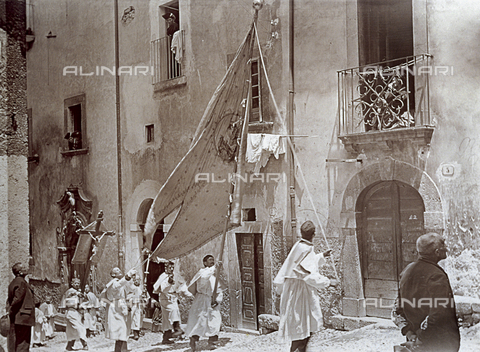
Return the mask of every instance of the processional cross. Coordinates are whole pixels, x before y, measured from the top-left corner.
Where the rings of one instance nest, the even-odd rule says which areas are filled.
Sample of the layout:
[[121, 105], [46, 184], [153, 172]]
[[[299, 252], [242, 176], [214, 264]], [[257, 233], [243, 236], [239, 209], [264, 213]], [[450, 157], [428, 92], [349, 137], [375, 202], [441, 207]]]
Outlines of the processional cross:
[[[105, 236], [115, 236], [115, 231], [108, 231], [103, 223], [103, 212], [101, 209], [97, 216], [97, 219], [88, 225], [76, 231], [79, 235], [79, 238], [74, 257], [73, 256], [72, 263], [75, 264], [82, 264], [86, 265], [84, 280], [85, 282], [90, 271], [94, 269], [99, 262], [106, 244], [106, 240]], [[95, 273], [93, 272], [92, 278], [94, 290], [96, 290], [95, 279]], [[82, 282], [82, 286], [86, 283]]]

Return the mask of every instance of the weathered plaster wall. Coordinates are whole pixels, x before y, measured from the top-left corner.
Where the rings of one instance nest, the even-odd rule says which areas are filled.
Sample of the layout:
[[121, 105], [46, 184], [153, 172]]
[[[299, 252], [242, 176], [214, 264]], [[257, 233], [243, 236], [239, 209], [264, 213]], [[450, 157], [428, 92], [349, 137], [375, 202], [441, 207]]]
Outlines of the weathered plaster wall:
[[[448, 75], [436, 75], [431, 77], [431, 113], [434, 117], [437, 128], [433, 137], [427, 170], [440, 187], [447, 219], [446, 233], [451, 249], [457, 254], [466, 248], [480, 249], [480, 240], [478, 210], [480, 206], [480, 193], [478, 182], [480, 174], [479, 145], [480, 125], [480, 102], [476, 98], [480, 93], [478, 82], [480, 71], [478, 64], [479, 37], [480, 29], [477, 19], [480, 14], [480, 9], [477, 2], [469, 0], [453, 2], [441, 0], [428, 2], [429, 51], [433, 56], [434, 65], [451, 67]], [[451, 166], [454, 175], [445, 174], [445, 166]]]
[[308, 218], [317, 222], [317, 215], [324, 224], [328, 216], [328, 196], [327, 179], [325, 170], [331, 136], [335, 128], [337, 112], [337, 82], [336, 71], [346, 66], [345, 10], [346, 6], [344, 1], [305, 1], [295, 9], [295, 107], [295, 134], [312, 136], [305, 138], [295, 138], [297, 152], [309, 190], [312, 194], [317, 213], [316, 215], [306, 193], [299, 199], [298, 218], [299, 225]]
[[[94, 72], [96, 66], [114, 67], [113, 47], [114, 43], [113, 2], [72, 2], [35, 0], [34, 23], [35, 42], [28, 52], [28, 107], [32, 109], [33, 147], [32, 153], [40, 156], [39, 164], [30, 164], [30, 190], [32, 217], [33, 252], [35, 263], [33, 278], [58, 282], [58, 275], [56, 229], [61, 227], [61, 216], [56, 202], [70, 184], [80, 186], [88, 198], [93, 201], [93, 218], [102, 209], [105, 215], [104, 223], [107, 228], [118, 232], [117, 219], [117, 191], [114, 77], [109, 74], [80, 76], [80, 66], [83, 73]], [[88, 147], [88, 154], [64, 157], [60, 152], [66, 149], [64, 118], [64, 99], [84, 93], [86, 98], [86, 132], [83, 139], [84, 146]], [[103, 263], [99, 265], [99, 280], [104, 283], [109, 279], [108, 272], [113, 265], [118, 265], [116, 237], [108, 240]], [[78, 66], [78, 75], [71, 74], [63, 75], [64, 66]], [[55, 37], [46, 38], [50, 31]]]

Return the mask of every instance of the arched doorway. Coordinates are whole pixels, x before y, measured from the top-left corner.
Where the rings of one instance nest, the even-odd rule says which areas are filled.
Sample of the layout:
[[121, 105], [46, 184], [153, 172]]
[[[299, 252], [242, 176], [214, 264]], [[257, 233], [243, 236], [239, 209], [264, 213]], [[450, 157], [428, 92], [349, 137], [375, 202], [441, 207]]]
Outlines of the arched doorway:
[[389, 318], [396, 296], [397, 298], [399, 276], [404, 267], [416, 259], [417, 255], [415, 246], [417, 238], [425, 233], [424, 215], [425, 207], [422, 197], [416, 189], [400, 181], [392, 180], [378, 182], [366, 188], [359, 196], [356, 204], [357, 230], [359, 246], [360, 260], [365, 299], [366, 315]]

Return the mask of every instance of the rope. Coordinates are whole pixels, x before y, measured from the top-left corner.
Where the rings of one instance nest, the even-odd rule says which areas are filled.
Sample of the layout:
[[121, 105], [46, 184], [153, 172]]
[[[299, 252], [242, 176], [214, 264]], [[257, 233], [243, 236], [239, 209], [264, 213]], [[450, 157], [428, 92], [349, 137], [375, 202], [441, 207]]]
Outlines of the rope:
[[[290, 136], [287, 135], [286, 138], [293, 155], [296, 168], [297, 166], [302, 181], [305, 186], [305, 191], [313, 208], [317, 221], [320, 227], [321, 231], [326, 243], [327, 249], [331, 249], [329, 244], [323, 227], [317, 212], [313, 199], [306, 182], [299, 160], [292, 142]], [[283, 130], [286, 130], [286, 128], [284, 119], [280, 113], [275, 97], [274, 97], [270, 82], [267, 74], [265, 65], [263, 55], [260, 44], [257, 31], [255, 30], [256, 37], [263, 69], [265, 76], [267, 84], [275, 109]], [[330, 255], [330, 260], [331, 260], [336, 279], [339, 280], [339, 277], [332, 257]], [[298, 181], [296, 173], [295, 174], [295, 178]]]

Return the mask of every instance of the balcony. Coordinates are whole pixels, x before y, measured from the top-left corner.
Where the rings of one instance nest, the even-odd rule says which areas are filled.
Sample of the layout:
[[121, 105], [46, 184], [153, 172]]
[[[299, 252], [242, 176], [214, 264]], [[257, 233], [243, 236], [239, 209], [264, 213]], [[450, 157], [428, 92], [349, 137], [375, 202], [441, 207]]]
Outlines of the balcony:
[[[172, 37], [168, 36], [151, 41], [151, 62], [154, 71], [152, 83], [154, 85], [164, 82], [175, 80], [183, 76], [180, 56], [172, 51]], [[183, 43], [184, 32], [182, 30], [178, 33], [181, 37], [181, 42]], [[179, 49], [183, 51], [183, 48]]]
[[367, 144], [380, 145], [390, 148], [393, 141], [398, 140], [409, 140], [418, 145], [429, 145], [433, 130], [429, 110], [429, 76], [435, 73], [431, 63], [431, 55], [423, 54], [380, 63], [338, 71], [339, 136], [347, 150], [361, 152]]
[[30, 3], [30, 1], [29, 0], [26, 4], [26, 38], [27, 50], [28, 50], [32, 47], [34, 40], [35, 42], [34, 13], [34, 5]]

